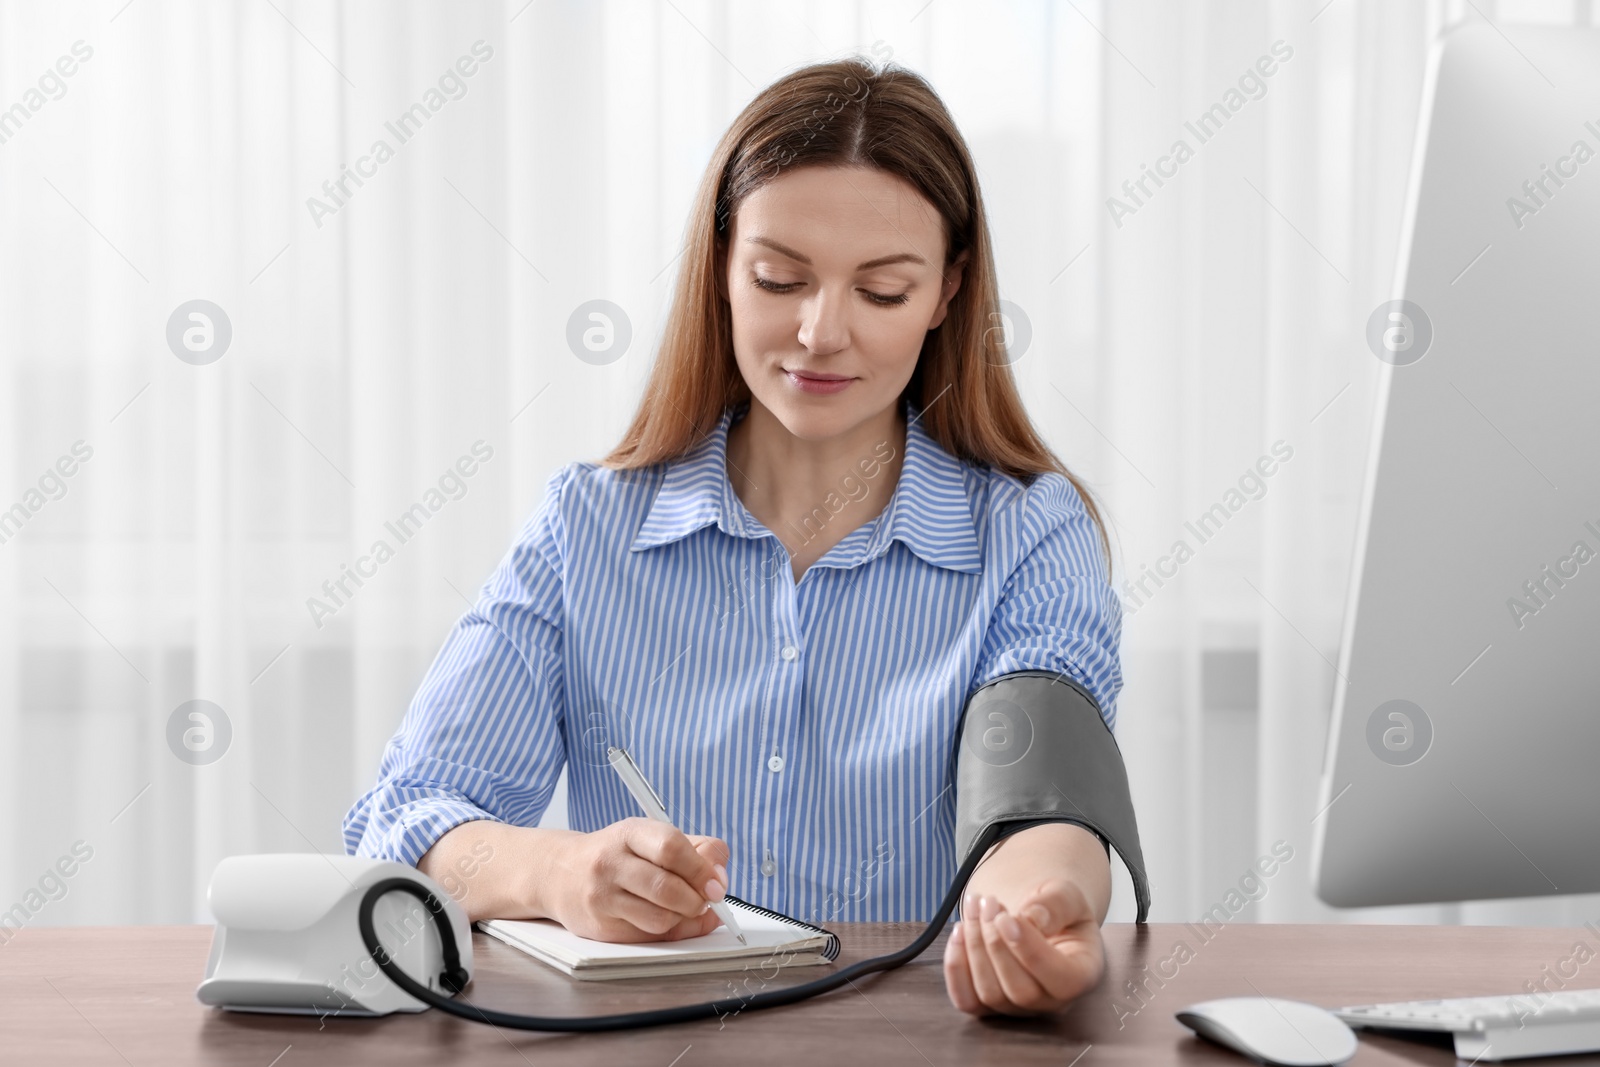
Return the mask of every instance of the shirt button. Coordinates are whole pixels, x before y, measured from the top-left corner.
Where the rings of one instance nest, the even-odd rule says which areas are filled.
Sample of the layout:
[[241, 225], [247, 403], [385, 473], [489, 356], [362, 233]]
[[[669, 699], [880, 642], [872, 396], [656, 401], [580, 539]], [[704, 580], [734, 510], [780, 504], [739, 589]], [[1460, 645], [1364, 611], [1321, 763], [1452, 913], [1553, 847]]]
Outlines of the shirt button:
[[780, 652], [781, 657], [786, 661], [793, 661], [797, 656], [797, 648], [791, 644], [783, 646]]
[[776, 866], [774, 862], [770, 857], [762, 862], [759, 869], [764, 876], [771, 877], [775, 874]]
[[784, 761], [782, 757], [778, 755], [772, 755], [767, 762], [770, 771], [775, 772], [781, 771], [784, 765]]

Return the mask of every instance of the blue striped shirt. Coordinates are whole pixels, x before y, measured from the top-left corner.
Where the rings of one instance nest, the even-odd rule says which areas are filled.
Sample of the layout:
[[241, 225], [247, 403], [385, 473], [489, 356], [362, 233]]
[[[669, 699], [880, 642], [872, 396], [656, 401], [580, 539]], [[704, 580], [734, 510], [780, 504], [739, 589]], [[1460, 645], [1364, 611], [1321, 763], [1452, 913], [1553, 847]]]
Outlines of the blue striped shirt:
[[[1054, 472], [1023, 482], [955, 459], [923, 432], [911, 407], [900, 478], [882, 513], [854, 529], [794, 580], [787, 552], [733, 492], [725, 467], [727, 431], [745, 407], [727, 409], [714, 431], [679, 460], [627, 472], [575, 461], [552, 475], [542, 502], [438, 654], [381, 759], [378, 781], [346, 814], [342, 832], [349, 852], [414, 864], [450, 827], [479, 818], [535, 826], [567, 768], [570, 826], [587, 832], [641, 813], [604, 756], [610, 743], [628, 748], [682, 830], [726, 840], [731, 893], [762, 906], [813, 922], [925, 920], [933, 915], [956, 870], [953, 753], [960, 716], [971, 692], [1002, 675], [1021, 670], [1061, 671], [1084, 686], [1114, 726], [1122, 616], [1093, 523], [1072, 483]], [[899, 444], [884, 442], [813, 513], [803, 529], [812, 536], [830, 521], [849, 522], [852, 502]]]

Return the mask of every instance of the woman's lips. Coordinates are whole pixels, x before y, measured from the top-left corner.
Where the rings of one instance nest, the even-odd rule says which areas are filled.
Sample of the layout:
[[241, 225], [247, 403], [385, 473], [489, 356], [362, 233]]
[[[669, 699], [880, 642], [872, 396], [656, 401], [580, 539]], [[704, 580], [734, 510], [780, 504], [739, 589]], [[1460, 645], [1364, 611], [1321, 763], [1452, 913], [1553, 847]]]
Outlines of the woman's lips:
[[830, 395], [840, 392], [855, 380], [851, 377], [828, 374], [814, 374], [785, 370], [785, 375], [791, 385], [803, 392], [815, 395]]

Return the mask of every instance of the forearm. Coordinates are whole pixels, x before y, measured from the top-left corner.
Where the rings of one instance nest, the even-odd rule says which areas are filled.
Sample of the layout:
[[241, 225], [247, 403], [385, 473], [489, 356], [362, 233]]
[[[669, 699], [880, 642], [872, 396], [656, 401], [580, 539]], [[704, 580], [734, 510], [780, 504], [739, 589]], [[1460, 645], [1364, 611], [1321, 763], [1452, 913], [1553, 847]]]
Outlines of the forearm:
[[575, 831], [514, 826], [491, 820], [476, 820], [460, 824], [441, 836], [418, 861], [417, 868], [439, 883], [466, 910], [471, 921], [487, 918], [531, 919], [554, 917], [551, 892], [557, 880], [563, 846], [579, 835]]
[[1011, 835], [992, 847], [969, 881], [966, 897], [993, 896], [1009, 912], [1022, 905], [1042, 883], [1056, 878], [1074, 882], [1082, 891], [1098, 922], [1103, 923], [1109, 907], [1111, 893], [1110, 864], [1105, 848], [1094, 833], [1074, 823], [1053, 822], [1034, 826]]

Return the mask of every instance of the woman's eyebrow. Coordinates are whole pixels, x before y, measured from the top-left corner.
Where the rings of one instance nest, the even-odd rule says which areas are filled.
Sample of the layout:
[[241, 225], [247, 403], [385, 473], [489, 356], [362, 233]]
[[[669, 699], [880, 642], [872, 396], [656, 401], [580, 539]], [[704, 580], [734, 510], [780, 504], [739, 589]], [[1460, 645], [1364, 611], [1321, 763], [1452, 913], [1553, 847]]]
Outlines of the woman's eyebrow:
[[[903, 252], [869, 260], [858, 265], [857, 270], [862, 271], [901, 262], [908, 262], [926, 266], [926, 259], [914, 253]], [[812, 265], [812, 260], [807, 256], [773, 239], [757, 235], [746, 238], [748, 242], [766, 246], [788, 257], [807, 265]]]

